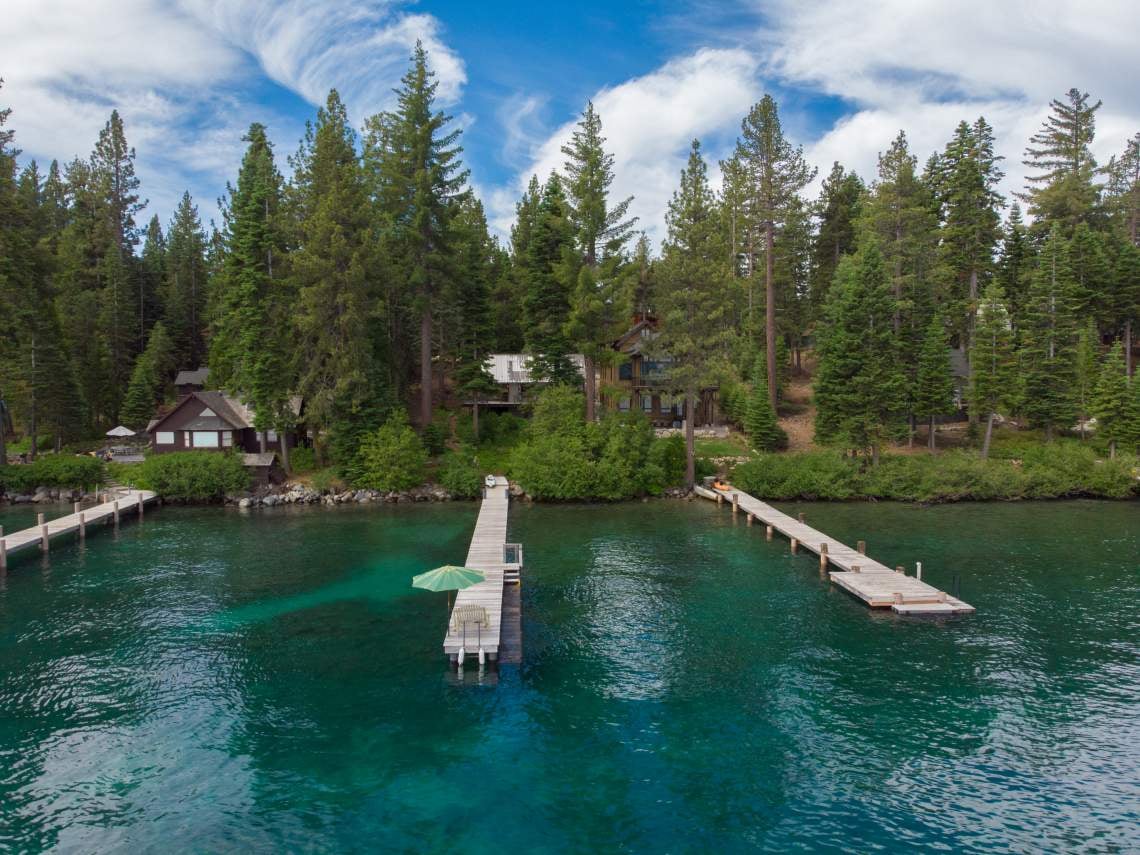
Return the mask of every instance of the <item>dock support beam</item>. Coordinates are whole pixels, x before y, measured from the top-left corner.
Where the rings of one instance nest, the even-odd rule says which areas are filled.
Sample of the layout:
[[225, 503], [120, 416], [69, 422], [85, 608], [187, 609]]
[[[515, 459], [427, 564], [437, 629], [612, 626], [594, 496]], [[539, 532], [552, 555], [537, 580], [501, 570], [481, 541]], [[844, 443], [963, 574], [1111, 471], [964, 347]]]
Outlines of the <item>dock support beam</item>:
[[140, 493], [137, 497], [137, 504], [139, 521], [142, 522], [144, 515], [144, 503], [143, 498]]
[[85, 513], [81, 512], [78, 514], [79, 518], [79, 524], [78, 531], [80, 540], [85, 540], [86, 532], [86, 526]]
[[6, 543], [3, 536], [3, 526], [0, 526], [0, 571], [5, 571], [7, 567], [7, 556]]
[[738, 514], [739, 506], [738, 494], [735, 491], [732, 495], [732, 513], [734, 517]]
[[754, 523], [755, 519], [753, 514], [749, 513], [746, 518], [747, 520], [747, 524], [750, 528]]
[[113, 520], [116, 527], [118, 526], [120, 519], [120, 510], [119, 501], [115, 500], [113, 503]]
[[800, 512], [798, 515], [798, 521], [802, 524], [806, 523], [805, 522], [806, 516], [804, 512]]
[[863, 540], [858, 540], [857, 543], [857, 550], [860, 554], [865, 555], [866, 553], [866, 542]]
[[[47, 524], [42, 524], [40, 527], [41, 543], [41, 549], [46, 555], [50, 550], [50, 542]], [[42, 520], [42, 513], [40, 517]]]
[[766, 541], [772, 541], [774, 532], [773, 526], [769, 525], [766, 528]]
[[79, 514], [81, 508], [81, 502], [75, 502], [73, 505], [73, 513]]
[[820, 544], [819, 556], [820, 560], [820, 571], [825, 571], [828, 565], [828, 546], [826, 542]]
[[797, 538], [790, 538], [790, 550], [793, 555], [797, 554], [799, 544]]

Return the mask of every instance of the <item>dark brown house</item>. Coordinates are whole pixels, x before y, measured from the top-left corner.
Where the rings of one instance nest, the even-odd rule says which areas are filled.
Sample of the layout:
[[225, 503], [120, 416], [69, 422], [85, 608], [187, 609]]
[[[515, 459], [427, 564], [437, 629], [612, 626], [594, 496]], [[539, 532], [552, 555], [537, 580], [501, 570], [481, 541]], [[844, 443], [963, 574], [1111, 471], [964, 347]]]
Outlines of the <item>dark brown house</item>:
[[[600, 385], [609, 408], [624, 411], [639, 409], [658, 427], [680, 427], [684, 417], [684, 402], [682, 392], [672, 387], [669, 378], [672, 358], [663, 354], [648, 355], [653, 351], [651, 344], [657, 335], [657, 322], [650, 317], [639, 320], [611, 346], [623, 356], [617, 363], [604, 365], [600, 372]], [[696, 409], [694, 427], [717, 424], [720, 415], [717, 404], [718, 391], [714, 386], [701, 390]]]
[[[254, 413], [238, 400], [220, 391], [194, 391], [180, 399], [170, 412], [152, 421], [147, 429], [153, 453], [195, 450], [222, 451], [233, 450], [253, 454], [265, 452], [280, 452], [282, 440], [291, 448], [297, 445], [298, 435], [295, 431], [280, 437], [275, 431], [266, 431], [263, 436], [254, 428]], [[301, 399], [293, 398], [292, 403], [295, 414], [299, 420], [301, 413]]]

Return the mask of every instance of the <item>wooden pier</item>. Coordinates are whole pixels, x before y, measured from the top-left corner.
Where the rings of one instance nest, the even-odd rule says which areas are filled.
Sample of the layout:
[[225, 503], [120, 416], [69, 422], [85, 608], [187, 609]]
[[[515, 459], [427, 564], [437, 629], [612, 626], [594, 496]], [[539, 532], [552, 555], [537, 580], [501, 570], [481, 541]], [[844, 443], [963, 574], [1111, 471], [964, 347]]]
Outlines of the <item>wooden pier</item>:
[[45, 520], [32, 527], [0, 537], [0, 570], [6, 569], [10, 556], [19, 551], [37, 547], [44, 553], [49, 552], [52, 539], [75, 532], [80, 539], [86, 538], [88, 526], [100, 523], [118, 524], [121, 516], [135, 513], [142, 519], [146, 506], [157, 501], [157, 494], [149, 491], [125, 490], [119, 492], [106, 495], [102, 503], [86, 508], [75, 505], [73, 513], [50, 520]]
[[[507, 533], [509, 510], [508, 482], [504, 476], [496, 476], [495, 487], [486, 487], [466, 561], [464, 566], [485, 571], [485, 580], [458, 592], [443, 645], [444, 653], [454, 664], [462, 646], [469, 660], [477, 660], [478, 650], [481, 645], [488, 662], [521, 662], [521, 638], [519, 602], [517, 585], [521, 559], [521, 549], [513, 544], [508, 550]], [[487, 619], [486, 625], [466, 624], [466, 632], [457, 618], [469, 613], [472, 606], [483, 609]]]
[[744, 513], [750, 526], [755, 521], [766, 524], [768, 539], [775, 530], [789, 538], [793, 553], [801, 547], [819, 556], [821, 571], [827, 571], [832, 582], [863, 601], [872, 608], [890, 608], [897, 614], [921, 616], [937, 616], [975, 612], [974, 607], [906, 573], [902, 567], [892, 569], [868, 557], [862, 540], [856, 549], [840, 542], [807, 525], [802, 518], [796, 519], [745, 493], [730, 487], [722, 492], [697, 486], [694, 492], [705, 498], [730, 505], [734, 514]]

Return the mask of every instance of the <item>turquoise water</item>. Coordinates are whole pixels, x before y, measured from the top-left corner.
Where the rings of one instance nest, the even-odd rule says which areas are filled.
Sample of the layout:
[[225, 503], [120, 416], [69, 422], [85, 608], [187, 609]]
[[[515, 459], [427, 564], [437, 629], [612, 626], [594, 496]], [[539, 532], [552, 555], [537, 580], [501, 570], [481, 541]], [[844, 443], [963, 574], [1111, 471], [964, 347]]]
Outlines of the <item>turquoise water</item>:
[[792, 851], [1130, 851], [1140, 846], [1140, 506], [1097, 502], [915, 507], [885, 504], [784, 506], [837, 537], [868, 540], [871, 554], [891, 564], [923, 560], [926, 579], [947, 586], [955, 574], [978, 615], [949, 622], [904, 620], [870, 610], [820, 580], [817, 563], [706, 503], [650, 502], [608, 507], [513, 507], [511, 536], [525, 544], [524, 663], [482, 680], [469, 668], [458, 681], [439, 654], [445, 607], [443, 595], [410, 590], [410, 575], [465, 555], [475, 505], [239, 511], [167, 508], [87, 540], [19, 561], [6, 575], [0, 599], [0, 850], [234, 851]]

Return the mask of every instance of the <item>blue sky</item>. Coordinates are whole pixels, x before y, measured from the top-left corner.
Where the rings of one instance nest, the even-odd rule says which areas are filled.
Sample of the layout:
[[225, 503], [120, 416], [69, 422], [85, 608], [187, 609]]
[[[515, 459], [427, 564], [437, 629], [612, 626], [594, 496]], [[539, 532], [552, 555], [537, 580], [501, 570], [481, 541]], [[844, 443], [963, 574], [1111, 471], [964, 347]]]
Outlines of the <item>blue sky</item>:
[[515, 3], [372, 0], [7, 0], [0, 22], [2, 104], [11, 105], [18, 144], [38, 161], [86, 156], [112, 107], [123, 113], [151, 212], [166, 221], [183, 189], [190, 189], [208, 220], [242, 156], [241, 135], [252, 120], [268, 124], [283, 171], [307, 121], [331, 85], [342, 91], [355, 124], [387, 105], [416, 38], [424, 40], [439, 78], [441, 102], [463, 128], [466, 159], [495, 231], [507, 234], [518, 195], [530, 175], [560, 166], [559, 148], [587, 99], [595, 100], [617, 161], [616, 193], [635, 196], [634, 211], [655, 241], [663, 235], [663, 212], [692, 138], [699, 137], [712, 164], [730, 152], [744, 112], [767, 91], [778, 97], [785, 129], [823, 173], [837, 159], [871, 179], [877, 156], [903, 128], [921, 160], [945, 142], [957, 121], [984, 115], [996, 128], [1010, 192], [1022, 183], [1021, 151], [1046, 114], [1048, 101], [1075, 85], [1103, 99], [1096, 153], [1104, 160], [1140, 127], [1140, 92], [1134, 85], [1140, 23], [1127, 1], [1090, 0], [1079, 5], [1048, 0], [960, 0], [952, 5], [931, 0], [667, 2], [651, 0]]

